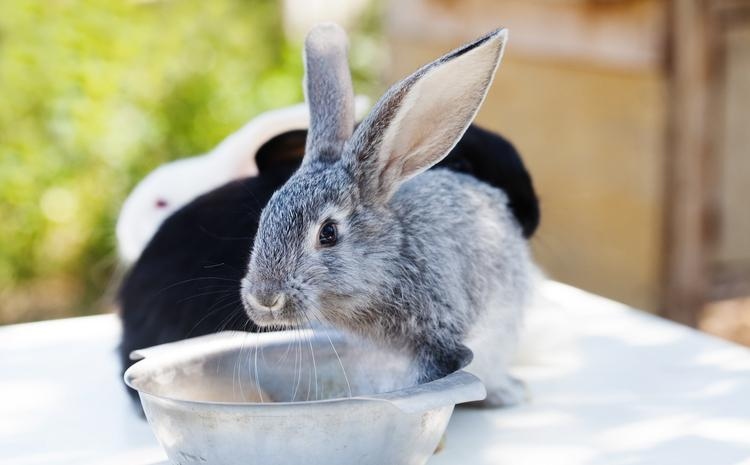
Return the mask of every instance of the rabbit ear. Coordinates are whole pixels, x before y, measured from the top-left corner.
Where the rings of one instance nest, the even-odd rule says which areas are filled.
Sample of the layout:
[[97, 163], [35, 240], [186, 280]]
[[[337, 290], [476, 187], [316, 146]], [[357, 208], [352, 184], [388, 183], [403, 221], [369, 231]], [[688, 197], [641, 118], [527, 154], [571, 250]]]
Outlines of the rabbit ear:
[[278, 134], [263, 144], [258, 150], [255, 155], [258, 172], [262, 174], [269, 172], [280, 167], [298, 166], [304, 155], [307, 134], [307, 130], [302, 129], [298, 129]]
[[370, 114], [357, 129], [345, 151], [345, 161], [357, 178], [365, 199], [386, 201], [402, 182], [427, 169], [445, 157], [461, 137], [474, 118], [488, 91], [501, 58], [507, 38], [506, 29], [499, 29], [430, 63], [391, 88], [380, 100]]
[[328, 162], [338, 160], [344, 144], [352, 135], [354, 124], [354, 95], [347, 57], [348, 42], [346, 34], [342, 28], [332, 23], [316, 25], [309, 33], [305, 41], [304, 57], [305, 65], [305, 96], [310, 109], [310, 127], [306, 147], [305, 163], [317, 160]]

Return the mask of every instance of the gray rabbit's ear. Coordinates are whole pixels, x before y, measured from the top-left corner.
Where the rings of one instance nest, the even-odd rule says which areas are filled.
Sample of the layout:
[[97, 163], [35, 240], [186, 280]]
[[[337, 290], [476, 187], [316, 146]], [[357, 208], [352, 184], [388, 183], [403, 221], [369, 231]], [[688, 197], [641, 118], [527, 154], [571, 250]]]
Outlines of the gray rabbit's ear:
[[368, 117], [360, 124], [345, 150], [345, 162], [355, 174], [365, 199], [373, 201], [386, 201], [401, 183], [427, 169], [444, 158], [460, 139], [474, 118], [489, 89], [502, 56], [507, 37], [506, 29], [499, 29], [426, 65], [393, 87], [382, 97]]
[[316, 26], [310, 31], [305, 41], [304, 55], [305, 69], [305, 97], [310, 109], [310, 127], [306, 144], [306, 154], [304, 162], [319, 161], [329, 162], [339, 159], [343, 144], [351, 137], [354, 126], [354, 96], [351, 77], [347, 60], [348, 42], [345, 31], [334, 23], [325, 23]]

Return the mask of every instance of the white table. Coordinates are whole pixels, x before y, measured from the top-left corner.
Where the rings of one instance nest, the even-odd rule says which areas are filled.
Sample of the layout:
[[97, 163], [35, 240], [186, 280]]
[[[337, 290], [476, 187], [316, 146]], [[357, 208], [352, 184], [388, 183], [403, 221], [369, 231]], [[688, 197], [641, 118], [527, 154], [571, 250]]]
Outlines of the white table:
[[[531, 403], [514, 409], [486, 411], [458, 408], [450, 424], [445, 449], [431, 460], [429, 465], [535, 464], [575, 465], [664, 464], [750, 465], [750, 351], [558, 283], [548, 282], [541, 287], [540, 298], [531, 311], [525, 341], [515, 372], [529, 383], [533, 397]], [[152, 465], [166, 460], [145, 422], [136, 417], [119, 379], [115, 350], [120, 330], [115, 315], [107, 315], [0, 327], [0, 464], [27, 465]]]

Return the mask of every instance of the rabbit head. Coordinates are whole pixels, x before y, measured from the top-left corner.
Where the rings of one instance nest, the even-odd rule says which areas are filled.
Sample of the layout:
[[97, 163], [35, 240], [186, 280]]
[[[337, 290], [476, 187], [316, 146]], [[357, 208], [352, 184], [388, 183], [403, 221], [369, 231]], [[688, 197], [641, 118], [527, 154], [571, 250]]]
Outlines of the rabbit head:
[[347, 39], [342, 29], [331, 23], [313, 28], [305, 42], [305, 93], [311, 116], [305, 155], [301, 167], [271, 199], [262, 213], [246, 276], [242, 282], [242, 299], [249, 317], [260, 326], [305, 324], [316, 320], [353, 330], [366, 332], [388, 325], [389, 311], [377, 306], [383, 300], [394, 301], [392, 297], [382, 297], [397, 287], [395, 269], [409, 265], [400, 255], [404, 238], [398, 210], [390, 201], [401, 185], [438, 162], [453, 148], [473, 119], [485, 97], [501, 58], [507, 35], [505, 30], [497, 30], [423, 67], [388, 90], [364, 121], [354, 131], [353, 94], [347, 59]]

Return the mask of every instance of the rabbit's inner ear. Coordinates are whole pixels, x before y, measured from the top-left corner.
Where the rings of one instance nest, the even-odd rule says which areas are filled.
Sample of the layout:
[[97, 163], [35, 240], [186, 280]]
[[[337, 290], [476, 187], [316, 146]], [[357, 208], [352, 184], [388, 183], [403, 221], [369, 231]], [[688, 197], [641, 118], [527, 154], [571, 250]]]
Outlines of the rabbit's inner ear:
[[474, 118], [490, 86], [501, 57], [507, 36], [505, 30], [498, 30], [429, 64], [390, 89], [370, 115], [357, 130], [346, 150], [357, 159], [352, 162], [365, 178], [364, 191], [373, 191], [372, 195], [386, 199], [396, 190], [401, 183], [427, 169], [444, 158], [461, 137]]
[[310, 110], [310, 128], [307, 142], [305, 162], [321, 160], [328, 162], [337, 160], [344, 144], [352, 135], [354, 124], [354, 95], [347, 57], [348, 43], [345, 31], [335, 24], [328, 23], [319, 25], [312, 29], [306, 38], [304, 55], [305, 61], [305, 94]]

